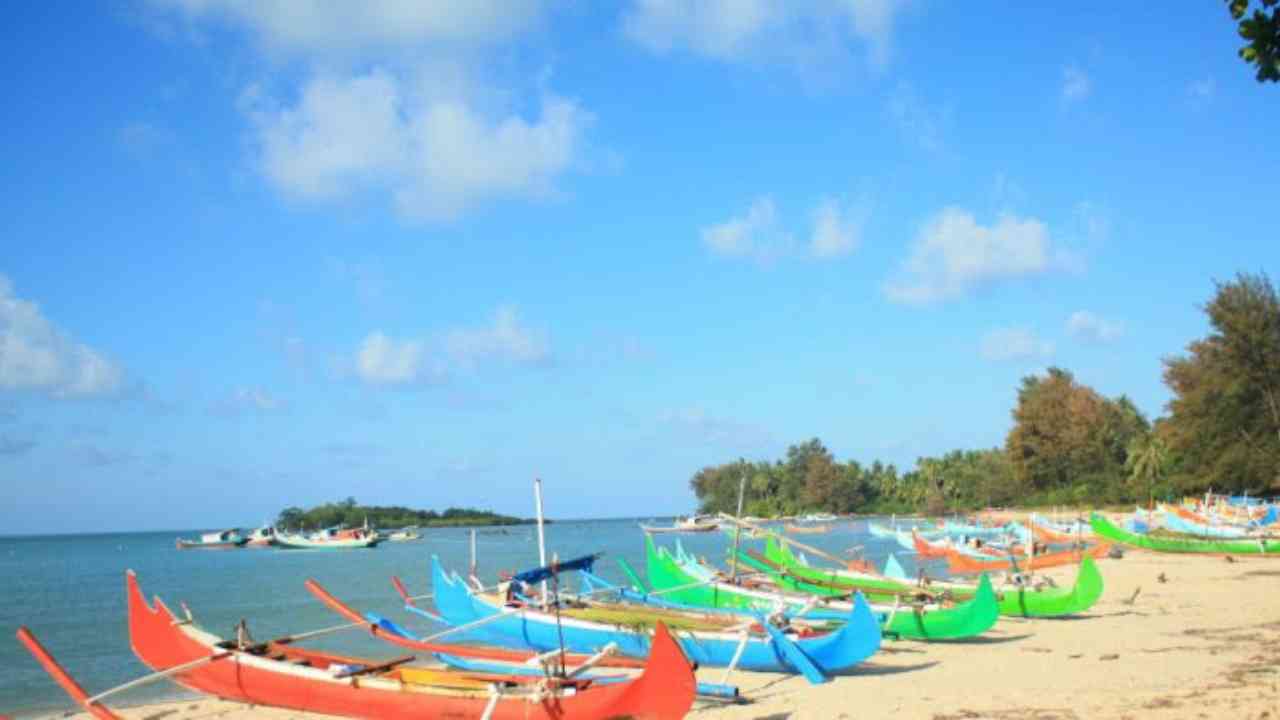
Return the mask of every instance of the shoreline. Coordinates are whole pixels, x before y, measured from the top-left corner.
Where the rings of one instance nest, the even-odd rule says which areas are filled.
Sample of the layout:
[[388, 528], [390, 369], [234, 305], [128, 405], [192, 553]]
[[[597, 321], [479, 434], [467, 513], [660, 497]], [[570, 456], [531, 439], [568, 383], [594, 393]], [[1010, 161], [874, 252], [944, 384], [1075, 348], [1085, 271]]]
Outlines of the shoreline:
[[[740, 671], [732, 678], [749, 702], [731, 706], [699, 701], [688, 717], [708, 720], [874, 718], [949, 720], [988, 718], [995, 720], [1116, 720], [1152, 717], [1243, 718], [1280, 717], [1280, 601], [1280, 566], [1269, 558], [1171, 555], [1126, 549], [1125, 558], [1100, 562], [1107, 589], [1098, 604], [1083, 616], [1058, 619], [1002, 618], [991, 632], [976, 640], [930, 643], [887, 641], [873, 659], [823, 685], [811, 686], [800, 677]], [[177, 699], [134, 706], [114, 705], [125, 718], [181, 720], [324, 717], [315, 714], [202, 699]], [[1075, 570], [1068, 566], [1043, 573], [1061, 585], [1073, 581]], [[700, 680], [719, 682], [723, 669], [700, 670]], [[63, 712], [20, 717], [67, 717]]]

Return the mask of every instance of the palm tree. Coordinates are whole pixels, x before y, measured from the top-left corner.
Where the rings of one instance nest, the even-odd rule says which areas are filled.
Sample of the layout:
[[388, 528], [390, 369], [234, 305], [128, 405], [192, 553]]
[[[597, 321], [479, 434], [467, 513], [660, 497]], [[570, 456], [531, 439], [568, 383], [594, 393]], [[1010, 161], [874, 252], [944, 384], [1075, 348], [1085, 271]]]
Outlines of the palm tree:
[[1128, 447], [1125, 467], [1129, 471], [1131, 484], [1139, 488], [1145, 481], [1149, 497], [1149, 507], [1154, 505], [1153, 492], [1154, 484], [1164, 476], [1169, 453], [1166, 443], [1154, 433], [1134, 438]]

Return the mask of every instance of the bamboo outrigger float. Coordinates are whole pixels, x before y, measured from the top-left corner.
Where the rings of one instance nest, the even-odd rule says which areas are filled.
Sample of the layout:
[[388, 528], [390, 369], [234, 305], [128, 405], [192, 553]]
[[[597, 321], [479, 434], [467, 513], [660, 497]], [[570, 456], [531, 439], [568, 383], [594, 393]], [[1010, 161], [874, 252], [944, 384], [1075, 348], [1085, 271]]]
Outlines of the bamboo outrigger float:
[[410, 666], [413, 655], [382, 662], [301, 649], [291, 644], [297, 640], [367, 623], [355, 623], [260, 643], [224, 640], [179, 619], [158, 599], [153, 607], [144, 599], [133, 572], [127, 574], [130, 644], [141, 661], [158, 672], [91, 697], [60, 665], [27, 628], [19, 628], [18, 638], [71, 697], [94, 717], [104, 720], [119, 718], [101, 701], [113, 694], [166, 677], [189, 689], [235, 701], [349, 717], [403, 720], [437, 717], [476, 718], [483, 720], [646, 718], [650, 720], [674, 720], [684, 717], [693, 702], [695, 681], [692, 668], [664, 627], [656, 628], [644, 672], [635, 679], [603, 684], [566, 674], [537, 676], [455, 671]]

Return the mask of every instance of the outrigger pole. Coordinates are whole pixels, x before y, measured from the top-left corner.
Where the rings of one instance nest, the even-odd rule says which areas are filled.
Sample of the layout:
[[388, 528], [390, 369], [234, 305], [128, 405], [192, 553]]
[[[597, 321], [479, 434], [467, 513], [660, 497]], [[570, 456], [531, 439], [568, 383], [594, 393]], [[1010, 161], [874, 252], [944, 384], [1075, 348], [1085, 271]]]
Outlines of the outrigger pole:
[[731, 516], [726, 513], [720, 513], [719, 517], [739, 526], [772, 534], [781, 541], [800, 549], [836, 563], [847, 568], [846, 561], [817, 548], [797, 541], [781, 533], [772, 531], [747, 521]]

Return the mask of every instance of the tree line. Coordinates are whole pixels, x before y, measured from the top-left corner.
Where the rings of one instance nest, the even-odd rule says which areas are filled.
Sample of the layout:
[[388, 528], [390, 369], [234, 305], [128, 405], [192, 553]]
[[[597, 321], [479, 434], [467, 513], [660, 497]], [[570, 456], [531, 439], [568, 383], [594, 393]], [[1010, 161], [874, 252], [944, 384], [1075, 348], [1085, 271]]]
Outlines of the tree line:
[[341, 526], [353, 527], [362, 526], [367, 522], [370, 527], [379, 528], [484, 525], [512, 525], [529, 523], [533, 521], [482, 510], [452, 507], [438, 513], [433, 510], [418, 510], [400, 506], [360, 506], [353, 497], [341, 501], [322, 504], [308, 509], [292, 506], [280, 511], [275, 523], [277, 528], [300, 529], [318, 529]]
[[1215, 283], [1215, 296], [1203, 307], [1212, 328], [1209, 336], [1192, 342], [1184, 353], [1163, 359], [1163, 380], [1173, 394], [1164, 415], [1151, 422], [1125, 395], [1109, 398], [1081, 383], [1066, 369], [1056, 367], [1022, 379], [1004, 447], [952, 451], [938, 457], [920, 457], [912, 470], [903, 473], [891, 463], [838, 462], [818, 438], [789, 447], [785, 458], [774, 461], [739, 460], [699, 470], [689, 482], [703, 512], [735, 512], [740, 481], [746, 477], [745, 513], [764, 517], [818, 511], [846, 513], [943, 512], [998, 506], [1021, 506], [1129, 504], [1213, 491], [1259, 495], [1280, 494], [1280, 299], [1266, 275], [1240, 274], [1231, 282]]

